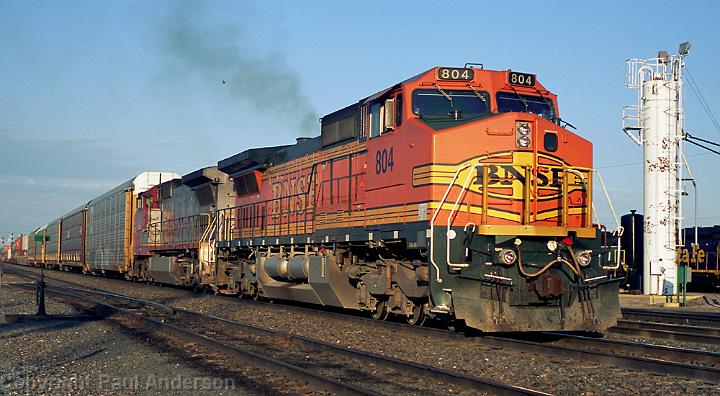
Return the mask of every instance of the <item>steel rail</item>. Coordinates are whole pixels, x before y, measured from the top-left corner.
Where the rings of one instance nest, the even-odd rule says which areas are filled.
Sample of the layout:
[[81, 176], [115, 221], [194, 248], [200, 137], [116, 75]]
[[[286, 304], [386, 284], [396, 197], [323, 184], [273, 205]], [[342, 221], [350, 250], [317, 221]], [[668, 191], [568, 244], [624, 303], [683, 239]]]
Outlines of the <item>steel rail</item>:
[[[599, 340], [588, 337], [580, 337], [572, 335], [563, 334], [567, 339], [574, 338], [585, 341], [563, 341], [567, 343], [592, 343], [597, 347], [602, 342], [610, 344], [614, 343], [618, 348], [608, 348], [604, 351], [578, 350], [579, 344], [569, 346], [557, 345], [563, 342], [548, 343], [498, 336], [468, 336], [442, 329], [412, 326], [404, 324], [385, 321], [376, 321], [372, 319], [344, 313], [322, 311], [285, 303], [284, 307], [304, 311], [317, 315], [323, 315], [385, 327], [393, 331], [412, 333], [426, 337], [430, 336], [436, 339], [474, 343], [490, 346], [560, 356], [571, 359], [590, 360], [620, 367], [673, 375], [716, 382], [720, 382], [720, 369], [713, 367], [702, 366], [671, 361], [656, 357], [663, 346], [653, 345], [656, 349], [651, 352], [649, 347], [644, 344], [627, 342], [626, 346], [620, 347], [621, 342], [617, 340]], [[703, 362], [708, 361], [708, 352], [686, 349], [681, 352], [679, 347], [675, 352], [669, 353], [678, 357], [682, 356], [681, 360]], [[622, 350], [628, 353], [647, 354], [654, 357], [630, 356], [615, 353]], [[272, 305], [261, 301], [240, 300], [239, 303]], [[537, 333], [542, 337], [551, 333]]]
[[[90, 297], [76, 291], [63, 291], [56, 286], [47, 288], [47, 293], [72, 298], [80, 298], [97, 306], [101, 306], [132, 319], [142, 321], [146, 328], [158, 331], [199, 344], [217, 353], [232, 357], [248, 364], [290, 377], [305, 384], [314, 391], [326, 391], [342, 395], [380, 396], [377, 392], [309, 371], [301, 367], [230, 344], [174, 325], [163, 321], [157, 320], [134, 311]], [[137, 298], [128, 301], [137, 302]], [[120, 298], [118, 294], [113, 298]]]
[[[363, 360], [406, 373], [410, 373], [423, 377], [428, 377], [440, 382], [455, 385], [460, 385], [467, 389], [501, 395], [548, 395], [546, 393], [462, 373], [368, 352], [349, 347], [344, 347], [298, 335], [219, 317], [212, 315], [168, 306], [157, 302], [144, 300], [116, 293], [59, 286], [49, 284], [46, 290], [50, 293], [69, 295], [105, 305], [124, 313], [132, 314], [151, 321], [153, 326], [170, 326], [172, 332], [182, 331], [177, 336], [188, 338], [197, 336], [206, 337], [181, 328], [140, 315], [136, 312], [81, 295], [86, 293], [125, 300], [150, 306], [160, 309], [164, 313], [170, 313], [178, 316], [183, 315], [194, 320], [201, 319], [208, 319], [234, 326], [256, 333], [273, 336], [320, 351], [339, 355], [349, 358]], [[218, 342], [221, 348], [230, 345], [210, 338], [214, 342]], [[223, 353], [222, 349], [212, 348], [218, 352]], [[244, 350], [240, 353], [252, 352]], [[339, 393], [347, 394], [347, 391]], [[59, 282], [70, 283], [65, 281]]]
[[[598, 351], [577, 349], [581, 341], [566, 341], [576, 343], [570, 347], [546, 342], [534, 341], [512, 337], [482, 335], [468, 336], [443, 329], [413, 326], [405, 324], [385, 321], [377, 321], [367, 318], [343, 313], [322, 311], [291, 305], [284, 305], [291, 308], [348, 320], [385, 327], [392, 331], [412, 333], [423, 336], [458, 342], [475, 343], [488, 346], [560, 356], [571, 359], [601, 362], [613, 366], [672, 375], [715, 382], [720, 382], [720, 368], [666, 360], [669, 355], [684, 361], [716, 363], [710, 361], [719, 355], [704, 351], [669, 347], [665, 351], [670, 354], [659, 358], [663, 346], [640, 343], [625, 342], [626, 346], [620, 347], [621, 340], [597, 339], [567, 334], [562, 335], [569, 339], [584, 340], [586, 349], [591, 342], [594, 346], [614, 344], [614, 348], [609, 346], [603, 347], [604, 351]], [[246, 304], [269, 304], [262, 302], [243, 300]], [[553, 333], [538, 333], [534, 335], [541, 338]], [[646, 354], [649, 356], [640, 356], [626, 355], [621, 353], [642, 355]]]
[[696, 335], [720, 337], [720, 328], [716, 327], [699, 326], [689, 325], [683, 325], [667, 323], [653, 322], [630, 320], [626, 320], [618, 320], [618, 326], [630, 328], [662, 330], [680, 332]]
[[[545, 354], [586, 361], [596, 361], [615, 366], [678, 376], [715, 382], [720, 382], [720, 368], [711, 367], [672, 361], [657, 357], [662, 346], [656, 345], [648, 346], [644, 344], [627, 342], [625, 347], [606, 347], [604, 351], [597, 351], [577, 349], [577, 344], [570, 347], [544, 342], [526, 340], [509, 337], [482, 335], [468, 336], [443, 329], [413, 326], [405, 324], [386, 321], [376, 321], [369, 318], [335, 312], [320, 311], [308, 308], [291, 305], [284, 305], [293, 309], [301, 310], [318, 315], [318, 314], [385, 327], [392, 331], [413, 333], [421, 336], [458, 342], [475, 343], [488, 346]], [[687, 349], [680, 352], [681, 348], [677, 348], [675, 357], [682, 356], [682, 360], [689, 361], [707, 361], [708, 357], [715, 357], [707, 352]], [[617, 351], [639, 354], [650, 351], [653, 346], [659, 348], [649, 353], [649, 357], [618, 354]], [[587, 343], [592, 342], [597, 345], [605, 340], [589, 341], [594, 339], [585, 336]], [[249, 300], [240, 300], [248, 304], [270, 304]], [[574, 337], [578, 339], [584, 338], [576, 336], [564, 334], [568, 338]], [[542, 337], [550, 333], [538, 333], [537, 336]], [[613, 344], [615, 340], [606, 340]]]
[[572, 334], [558, 333], [547, 333], [548, 335], [559, 337], [553, 341], [553, 344], [570, 347], [597, 348], [607, 351], [619, 351], [629, 354], [633, 354], [642, 353], [642, 356], [658, 359], [666, 359], [671, 356], [676, 361], [689, 362], [700, 365], [713, 366], [720, 364], [720, 352], [702, 351], [693, 349], [662, 345], [650, 344], [624, 340], [601, 338], [596, 338]]
[[720, 336], [714, 334], [719, 333], [720, 329], [714, 328], [694, 326], [687, 326], [671, 324], [639, 321], [619, 321], [617, 326], [610, 328], [608, 332], [631, 336], [662, 339], [713, 345], [720, 345]]
[[664, 323], [701, 326], [720, 327], [720, 313], [714, 312], [683, 312], [663, 310], [653, 309], [623, 308], [622, 311], [623, 318], [628, 319]]
[[429, 377], [442, 382], [462, 385], [467, 389], [472, 389], [480, 391], [491, 391], [495, 394], [520, 394], [543, 395], [547, 393], [540, 392], [487, 379], [426, 365], [360, 350], [350, 347], [340, 347], [334, 344], [290, 333], [232, 320], [212, 315], [182, 309], [178, 309], [179, 313], [197, 318], [208, 318], [256, 332], [285, 338], [290, 341], [308, 346], [325, 352], [336, 353], [352, 358], [362, 357], [364, 359], [379, 362], [386, 367], [406, 372], [410, 371], [417, 375]]

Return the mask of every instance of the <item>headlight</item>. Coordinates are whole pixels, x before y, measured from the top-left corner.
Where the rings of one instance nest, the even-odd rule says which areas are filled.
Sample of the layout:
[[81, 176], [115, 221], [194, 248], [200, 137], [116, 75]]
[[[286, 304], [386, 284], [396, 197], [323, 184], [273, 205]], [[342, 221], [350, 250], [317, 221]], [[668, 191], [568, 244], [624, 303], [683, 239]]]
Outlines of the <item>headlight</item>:
[[515, 251], [511, 249], [502, 249], [499, 255], [501, 262], [507, 265], [510, 265], [514, 263], [517, 259], [517, 255]]
[[521, 136], [517, 141], [518, 146], [521, 147], [525, 148], [530, 146], [530, 138], [527, 136]]
[[529, 135], [529, 134], [531, 130], [530, 125], [527, 123], [518, 123], [517, 126], [517, 130], [518, 134], [524, 136]]
[[516, 139], [517, 147], [524, 148], [528, 148], [531, 143], [532, 130], [531, 126], [529, 122], [516, 122]]
[[549, 250], [553, 252], [557, 250], [558, 246], [558, 244], [555, 240], [551, 240], [547, 242], [547, 247]]
[[580, 266], [585, 267], [586, 267], [590, 264], [592, 260], [591, 251], [587, 250], [581, 252], [576, 255], [576, 258]]

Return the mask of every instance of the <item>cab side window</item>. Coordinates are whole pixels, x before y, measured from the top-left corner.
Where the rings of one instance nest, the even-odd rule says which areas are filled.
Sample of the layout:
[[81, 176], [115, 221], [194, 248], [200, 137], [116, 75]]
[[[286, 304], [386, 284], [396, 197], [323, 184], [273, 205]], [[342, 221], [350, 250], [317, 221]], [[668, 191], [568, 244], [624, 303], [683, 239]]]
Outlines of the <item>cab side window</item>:
[[370, 128], [369, 138], [373, 138], [393, 130], [401, 124], [402, 116], [402, 95], [398, 95], [395, 97], [387, 97], [374, 103], [370, 104], [369, 108]]
[[396, 100], [395, 107], [396, 113], [395, 122], [396, 126], [400, 126], [402, 123], [402, 110], [403, 100], [402, 95], [397, 95]]
[[370, 139], [381, 135], [381, 131], [382, 107], [380, 103], [373, 103], [370, 107]]

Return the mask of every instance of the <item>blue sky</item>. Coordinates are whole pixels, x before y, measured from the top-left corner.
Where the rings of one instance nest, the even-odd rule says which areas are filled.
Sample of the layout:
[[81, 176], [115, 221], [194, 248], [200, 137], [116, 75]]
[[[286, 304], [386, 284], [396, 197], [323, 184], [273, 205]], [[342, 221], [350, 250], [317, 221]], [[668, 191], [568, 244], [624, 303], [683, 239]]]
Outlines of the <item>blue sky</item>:
[[[624, 88], [625, 58], [653, 58], [660, 48], [675, 52], [680, 42], [689, 40], [694, 45], [686, 63], [714, 111], [720, 114], [720, 85], [716, 69], [720, 62], [716, 20], [720, 3], [710, 1], [670, 2], [479, 2], [208, 1], [0, 1], [0, 235], [22, 232], [43, 224], [144, 170], [163, 170], [185, 174], [251, 147], [291, 143], [295, 137], [317, 135], [316, 118], [436, 65], [455, 66], [477, 61], [492, 69], [513, 69], [536, 74], [543, 84], [558, 95], [562, 116], [577, 127], [580, 134], [594, 142], [596, 167], [600, 168], [620, 214], [642, 206], [641, 150], [621, 132], [621, 107], [635, 103], [635, 92]], [[719, 158], [688, 146], [687, 153], [699, 183], [701, 225], [720, 223], [720, 193], [714, 186]], [[696, 98], [688, 90], [686, 129], [695, 135], [720, 142], [720, 132], [715, 129]], [[606, 223], [610, 221], [601, 201], [597, 202]]]

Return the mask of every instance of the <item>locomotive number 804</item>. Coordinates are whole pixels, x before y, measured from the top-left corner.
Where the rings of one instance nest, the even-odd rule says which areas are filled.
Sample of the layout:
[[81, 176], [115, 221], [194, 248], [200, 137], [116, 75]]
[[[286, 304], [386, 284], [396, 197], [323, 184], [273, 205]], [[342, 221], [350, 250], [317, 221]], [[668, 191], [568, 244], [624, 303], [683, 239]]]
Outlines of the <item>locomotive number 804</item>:
[[289, 145], [253, 148], [181, 177], [173, 173], [147, 172], [25, 236], [16, 256], [25, 262], [77, 268], [90, 273], [117, 272], [129, 278], [202, 288], [243, 297], [287, 300], [365, 311], [378, 320], [398, 314], [414, 325], [433, 317], [485, 331], [541, 331], [568, 330], [601, 331], [615, 324], [619, 315], [618, 284], [606, 271], [615, 255], [601, 243], [599, 225], [592, 222], [593, 171], [591, 142], [561, 126], [557, 98], [530, 74], [474, 68], [435, 67], [322, 117], [319, 137], [301, 138]]

